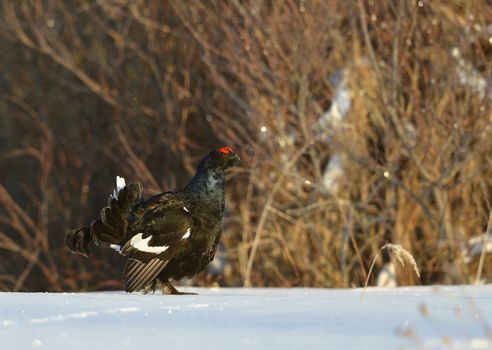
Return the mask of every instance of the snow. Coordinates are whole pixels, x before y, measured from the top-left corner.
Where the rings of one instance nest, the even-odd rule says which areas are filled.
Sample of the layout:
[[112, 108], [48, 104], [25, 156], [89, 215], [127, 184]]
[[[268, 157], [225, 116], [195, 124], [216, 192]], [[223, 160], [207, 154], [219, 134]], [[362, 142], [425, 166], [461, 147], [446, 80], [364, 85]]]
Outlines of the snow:
[[348, 70], [338, 70], [330, 79], [334, 84], [335, 94], [331, 106], [319, 119], [319, 125], [322, 130], [330, 129], [339, 125], [341, 120], [343, 120], [351, 107], [352, 97], [352, 93], [350, 89], [347, 85], [347, 80]]
[[396, 269], [394, 264], [392, 260], [384, 265], [380, 271], [377, 276], [376, 285], [379, 287], [397, 287], [398, 285], [398, 280], [396, 272]]
[[[342, 120], [344, 120], [351, 107], [352, 101], [352, 93], [347, 83], [348, 70], [340, 70], [333, 74], [330, 78], [334, 86], [335, 94], [329, 109], [321, 116], [316, 126], [320, 131], [324, 132], [328, 135], [327, 139], [328, 143], [331, 143], [332, 135], [340, 126]], [[332, 155], [323, 173], [323, 185], [328, 191], [333, 193], [337, 191], [339, 181], [345, 173], [344, 166], [341, 156], [335, 152]]]
[[324, 171], [323, 176], [323, 184], [325, 188], [335, 192], [337, 188], [338, 183], [343, 177], [345, 173], [343, 166], [343, 162], [342, 159], [338, 153], [334, 153], [331, 157]]
[[492, 285], [480, 286], [368, 288], [364, 296], [361, 289], [186, 289], [200, 295], [182, 296], [127, 294], [120, 292], [73, 293], [0, 293], [0, 338], [3, 349], [129, 349], [142, 348], [185, 349], [189, 348], [212, 349], [418, 349], [492, 349], [490, 329], [486, 319], [492, 312]]
[[464, 262], [469, 263], [472, 261], [473, 257], [478, 256], [482, 254], [483, 247], [485, 242], [485, 251], [488, 253], [492, 252], [492, 234], [487, 234], [485, 233], [480, 235], [472, 237], [465, 243], [467, 244], [462, 244], [461, 249], [464, 256]]
[[488, 87], [489, 85], [487, 81], [480, 72], [475, 69], [472, 64], [466, 61], [462, 56], [460, 50], [456, 47], [454, 47], [451, 52], [451, 54], [455, 59], [457, 64], [455, 69], [458, 76], [459, 80], [462, 85], [470, 87], [481, 98], [487, 97], [492, 100], [492, 96], [488, 91]]

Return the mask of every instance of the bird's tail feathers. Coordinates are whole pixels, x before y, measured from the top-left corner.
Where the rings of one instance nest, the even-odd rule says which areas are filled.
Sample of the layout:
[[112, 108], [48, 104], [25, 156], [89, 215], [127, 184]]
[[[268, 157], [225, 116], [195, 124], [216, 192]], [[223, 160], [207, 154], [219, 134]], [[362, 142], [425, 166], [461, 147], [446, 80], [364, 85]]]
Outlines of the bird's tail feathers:
[[76, 253], [87, 256], [89, 254], [88, 245], [90, 241], [97, 245], [104, 243], [112, 245], [119, 245], [126, 235], [128, 223], [127, 218], [130, 210], [142, 197], [142, 186], [138, 183], [134, 183], [126, 185], [124, 178], [117, 176], [116, 183], [116, 188], [110, 196], [108, 200], [108, 205], [101, 210], [100, 218], [93, 221], [90, 226], [76, 229], [71, 231], [66, 234], [65, 241], [73, 253]]
[[77, 254], [84, 256], [89, 256], [89, 250], [88, 246], [91, 240], [90, 229], [89, 227], [82, 227], [68, 232], [65, 236], [65, 243], [70, 249], [72, 253]]
[[117, 186], [114, 192], [108, 199], [108, 205], [101, 210], [100, 219], [94, 221], [91, 225], [91, 233], [96, 244], [100, 241], [107, 243], [116, 245], [120, 243], [126, 235], [128, 223], [127, 218], [130, 210], [137, 202], [141, 200], [142, 194], [142, 186], [138, 183], [126, 185], [123, 178], [117, 176]]

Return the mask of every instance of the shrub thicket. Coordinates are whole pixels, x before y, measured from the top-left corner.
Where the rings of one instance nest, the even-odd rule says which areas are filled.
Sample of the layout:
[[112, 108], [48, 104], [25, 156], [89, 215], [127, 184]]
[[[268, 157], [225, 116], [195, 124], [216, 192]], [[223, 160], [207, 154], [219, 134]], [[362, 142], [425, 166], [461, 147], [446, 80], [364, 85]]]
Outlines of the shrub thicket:
[[[108, 1], [1, 1], [0, 19], [0, 229], [0, 290], [90, 290], [120, 287], [119, 274], [123, 259], [104, 250], [94, 250], [91, 260], [73, 257], [63, 245], [64, 231], [91, 221], [105, 202], [117, 174], [143, 183], [147, 195], [183, 186], [194, 171], [195, 163], [212, 147], [226, 143], [236, 149], [244, 161], [229, 176], [224, 248], [219, 254], [229, 266], [218, 275], [203, 273], [196, 282], [209, 284], [216, 279], [223, 285], [348, 287], [363, 285], [373, 257], [386, 242], [400, 244], [413, 254], [421, 272], [421, 279], [398, 270], [401, 284], [466, 283], [474, 280], [478, 259], [468, 241], [485, 230], [491, 205], [491, 102], [492, 6], [485, 1], [387, 1], [192, 1], [169, 2], [160, 0]], [[392, 257], [384, 256], [376, 265], [376, 271]], [[492, 277], [485, 264], [484, 278]]]

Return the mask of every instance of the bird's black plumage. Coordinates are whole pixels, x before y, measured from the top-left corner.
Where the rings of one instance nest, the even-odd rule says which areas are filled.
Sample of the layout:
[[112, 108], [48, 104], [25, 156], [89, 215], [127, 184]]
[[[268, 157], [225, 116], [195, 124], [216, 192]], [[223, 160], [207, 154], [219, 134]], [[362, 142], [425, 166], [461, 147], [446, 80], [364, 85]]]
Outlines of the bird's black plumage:
[[107, 206], [102, 209], [101, 218], [94, 221], [90, 227], [78, 228], [67, 233], [65, 240], [71, 251], [85, 256], [89, 255], [89, 243], [93, 242], [97, 245], [109, 245], [128, 258], [123, 274], [123, 279], [126, 291], [131, 292], [155, 285], [157, 280], [166, 284], [173, 293], [180, 293], [169, 284], [170, 279], [178, 280], [184, 277], [191, 277], [203, 270], [213, 258], [222, 233], [222, 222], [224, 210], [224, 192], [225, 170], [234, 165], [239, 158], [230, 147], [222, 147], [209, 153], [201, 162], [193, 179], [182, 191], [161, 193], [146, 200], [142, 198], [142, 186], [138, 183], [125, 185], [121, 178], [117, 178], [117, 189], [110, 197]]

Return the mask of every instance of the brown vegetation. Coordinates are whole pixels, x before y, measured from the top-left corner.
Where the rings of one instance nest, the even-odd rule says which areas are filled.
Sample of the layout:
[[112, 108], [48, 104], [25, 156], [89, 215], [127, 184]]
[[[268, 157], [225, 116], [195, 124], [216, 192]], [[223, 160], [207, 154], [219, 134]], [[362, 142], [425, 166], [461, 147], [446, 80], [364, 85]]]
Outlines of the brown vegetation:
[[[68, 229], [91, 221], [105, 202], [117, 174], [143, 183], [147, 195], [185, 185], [199, 159], [213, 146], [229, 144], [242, 156], [242, 164], [229, 175], [223, 255], [232, 266], [217, 278], [222, 285], [347, 287], [363, 286], [372, 260], [384, 243], [400, 244], [414, 256], [422, 276], [418, 281], [414, 274], [400, 274], [401, 284], [468, 283], [474, 280], [479, 257], [465, 260], [468, 239], [485, 231], [491, 207], [491, 106], [492, 6], [485, 1], [387, 1], [188, 1], [170, 2], [158, 0], [70, 1], [24, 1], [0, 0], [0, 225], [0, 290], [94, 290], [120, 287], [119, 272], [124, 261], [112, 252], [94, 249], [91, 260], [72, 256], [63, 245], [63, 234]], [[333, 110], [338, 88], [343, 87], [350, 97], [349, 111]], [[326, 165], [336, 158], [342, 167], [327, 186]], [[492, 276], [486, 257], [482, 277], [489, 280]], [[197, 282], [210, 284], [212, 277], [204, 273]], [[384, 252], [374, 271], [391, 257]], [[324, 113], [332, 107], [331, 119]]]

